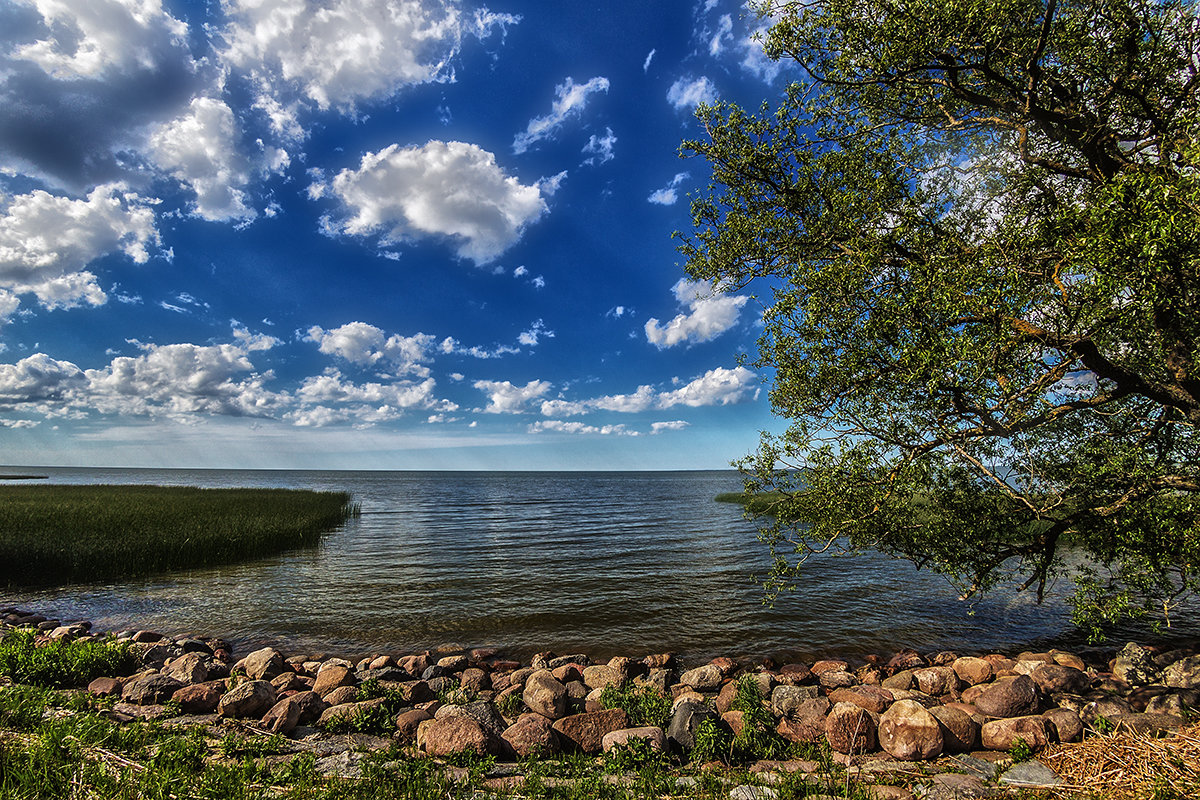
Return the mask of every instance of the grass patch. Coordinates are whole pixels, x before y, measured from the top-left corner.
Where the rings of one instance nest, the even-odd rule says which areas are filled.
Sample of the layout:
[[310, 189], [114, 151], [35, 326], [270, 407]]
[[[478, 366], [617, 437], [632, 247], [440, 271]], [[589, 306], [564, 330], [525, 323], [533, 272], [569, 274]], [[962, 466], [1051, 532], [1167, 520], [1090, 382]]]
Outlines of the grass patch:
[[71, 642], [61, 640], [48, 642], [35, 648], [35, 632], [31, 630], [14, 630], [0, 638], [0, 676], [6, 676], [18, 683], [42, 687], [61, 688], [83, 686], [98, 677], [127, 674], [135, 665], [135, 659], [128, 644], [111, 641]]
[[715, 502], [740, 504], [750, 513], [758, 515], [768, 515], [773, 513], [780, 503], [788, 499], [788, 495], [781, 492], [771, 492], [757, 495], [746, 492], [727, 492], [719, 494], [715, 497]]
[[321, 534], [358, 512], [348, 493], [274, 489], [207, 489], [182, 487], [89, 485], [0, 486], [0, 583], [23, 586], [120, 578], [240, 561], [316, 543]]

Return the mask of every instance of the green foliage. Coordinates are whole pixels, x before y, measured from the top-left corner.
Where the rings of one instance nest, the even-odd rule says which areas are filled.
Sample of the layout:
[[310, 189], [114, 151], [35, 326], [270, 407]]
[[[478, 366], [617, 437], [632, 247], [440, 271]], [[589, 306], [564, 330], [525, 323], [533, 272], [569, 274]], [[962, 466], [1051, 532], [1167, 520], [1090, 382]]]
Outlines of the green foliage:
[[269, 489], [204, 489], [187, 487], [38, 485], [34, 486], [0, 486], [0, 564], [0, 582], [12, 585], [34, 585], [132, 576], [247, 559], [317, 542], [321, 534], [359, 512], [346, 493]]
[[767, 593], [787, 588], [812, 552], [878, 550], [941, 571], [967, 595], [1008, 583], [1041, 593], [1060, 574], [1077, 579], [1076, 621], [1094, 634], [1123, 619], [1166, 614], [1200, 585], [1200, 83], [1193, 77], [1200, 36], [1196, 5], [1184, 0], [918, 0], [898, 6], [884, 0], [766, 1], [758, 9], [772, 16], [766, 51], [797, 71], [778, 105], [752, 112], [724, 103], [697, 111], [708, 138], [684, 143], [684, 156], [702, 156], [713, 166], [712, 190], [692, 204], [694, 231], [681, 243], [689, 274], [726, 291], [755, 286], [770, 296], [756, 365], [772, 376], [771, 406], [792, 423], [784, 435], [764, 435], [758, 452], [741, 462], [749, 497], [774, 496], [762, 535], [775, 555]]
[[35, 647], [36, 633], [31, 630], [14, 630], [0, 638], [0, 674], [23, 684], [59, 688], [84, 686], [96, 677], [127, 674], [135, 667], [135, 659], [128, 644], [111, 641], [76, 641], [54, 640]]
[[704, 717], [698, 725], [694, 737], [694, 745], [687, 755], [692, 762], [701, 764], [713, 761], [728, 761], [732, 739], [732, 735], [711, 717]]
[[605, 770], [609, 772], [640, 772], [648, 770], [660, 770], [666, 768], [669, 762], [665, 753], [653, 747], [647, 739], [633, 738], [611, 749], [604, 754]]
[[765, 705], [757, 684], [752, 676], [744, 675], [739, 680], [732, 708], [743, 713], [743, 729], [731, 740], [729, 753], [732, 761], [742, 763], [764, 759], [782, 759], [788, 757], [791, 751], [791, 744], [776, 731], [774, 717]]
[[638, 686], [628, 683], [620, 687], [610, 685], [604, 688], [599, 701], [604, 709], [621, 708], [628, 714], [631, 727], [654, 726], [664, 728], [669, 724], [672, 710], [670, 698], [648, 686]]
[[1034, 755], [1034, 751], [1028, 742], [1021, 737], [1017, 737], [1008, 751], [1010, 758], [1016, 763], [1020, 763], [1028, 761], [1032, 759]]
[[281, 752], [284, 741], [283, 737], [277, 734], [273, 734], [269, 736], [247, 736], [236, 733], [229, 733], [222, 738], [219, 745], [219, 749], [222, 755], [228, 758], [256, 758]]
[[329, 731], [335, 733], [366, 733], [378, 735], [389, 735], [394, 732], [396, 715], [408, 705], [401, 691], [385, 687], [374, 677], [360, 683], [357, 690], [356, 701], [361, 702], [379, 699], [384, 701], [379, 704], [357, 708], [353, 714], [335, 719], [326, 726]]

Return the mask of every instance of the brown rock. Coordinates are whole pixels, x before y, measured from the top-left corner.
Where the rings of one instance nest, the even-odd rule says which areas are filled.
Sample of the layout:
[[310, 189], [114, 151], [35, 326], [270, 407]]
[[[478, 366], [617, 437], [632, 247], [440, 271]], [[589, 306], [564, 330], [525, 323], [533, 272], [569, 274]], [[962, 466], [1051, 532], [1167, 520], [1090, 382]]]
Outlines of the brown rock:
[[839, 703], [833, 707], [826, 719], [825, 730], [826, 740], [834, 751], [845, 754], [868, 752], [874, 749], [876, 744], [876, 725], [869, 712], [849, 703]]
[[1051, 653], [1056, 663], [1062, 666], [1070, 667], [1082, 671], [1086, 671], [1086, 666], [1082, 659], [1073, 654], [1055, 650], [1052, 650]]
[[465, 752], [481, 756], [502, 754], [503, 748], [499, 740], [475, 719], [468, 716], [454, 716], [441, 719], [428, 720], [419, 724], [417, 736], [418, 747], [431, 757], [442, 757]]
[[894, 703], [883, 713], [879, 721], [878, 730], [879, 743], [883, 750], [900, 760], [928, 760], [936, 757], [942, 753], [944, 744], [941, 728], [936, 717], [922, 706], [912, 700], [902, 700]]
[[628, 719], [625, 711], [618, 709], [610, 709], [601, 711], [578, 714], [566, 717], [555, 722], [553, 727], [562, 739], [564, 747], [592, 755], [600, 753], [603, 736], [609, 732], [628, 727]]
[[708, 664], [686, 671], [680, 675], [679, 682], [698, 691], [715, 691], [720, 687], [723, 677], [720, 669], [712, 664]]
[[1021, 675], [1011, 680], [996, 682], [989, 686], [973, 703], [981, 713], [987, 716], [1002, 718], [1023, 716], [1033, 713], [1037, 707], [1037, 696], [1036, 685], [1030, 677]]
[[271, 679], [270, 682], [275, 688], [277, 693], [281, 695], [285, 692], [307, 691], [311, 688], [314, 682], [312, 679], [305, 678], [293, 672], [284, 672]]
[[349, 724], [366, 714], [371, 713], [376, 709], [382, 707], [386, 699], [381, 697], [359, 702], [352, 702], [335, 705], [328, 705], [322, 712], [316, 724], [320, 727], [328, 727], [342, 723]]
[[883, 688], [895, 690], [909, 690], [913, 685], [914, 681], [913, 676], [916, 670], [914, 669], [905, 669], [896, 672], [890, 676], [882, 680], [881, 685]]
[[416, 740], [417, 732], [421, 723], [434, 718], [431, 714], [424, 710], [418, 709], [412, 709], [399, 713], [396, 719], [397, 737], [403, 744], [411, 743]]
[[397, 666], [414, 676], [419, 676], [432, 664], [428, 654], [421, 654], [417, 655], [411, 655], [396, 659]]
[[551, 671], [552, 676], [561, 683], [565, 684], [576, 681], [584, 681], [582, 667], [574, 663], [569, 663], [559, 666]]
[[208, 714], [216, 710], [221, 697], [225, 689], [224, 681], [212, 681], [183, 687], [174, 692], [171, 699], [178, 703], [183, 712], [189, 714]]
[[1082, 736], [1084, 727], [1081, 719], [1075, 711], [1062, 708], [1048, 710], [1043, 715], [1050, 723], [1051, 740], [1064, 743], [1077, 742]]
[[934, 666], [918, 669], [912, 674], [918, 690], [931, 696], [942, 696], [958, 689], [958, 677], [954, 669], [948, 666]]
[[811, 673], [818, 676], [826, 672], [835, 671], [848, 671], [849, 666], [848, 662], [841, 660], [819, 660], [812, 665], [810, 669]]
[[618, 671], [605, 665], [593, 665], [586, 667], [582, 670], [583, 682], [590, 689], [603, 689], [609, 687], [619, 687], [624, 684], [624, 679]]
[[979, 734], [980, 725], [965, 711], [955, 705], [943, 705], [928, 709], [938, 722], [941, 730], [943, 743], [943, 753], [959, 753], [968, 752], [975, 749]]
[[1012, 749], [1018, 740], [1022, 740], [1029, 748], [1035, 751], [1043, 749], [1049, 741], [1049, 720], [1042, 716], [1021, 716], [994, 720], [983, 725], [981, 731], [981, 744], [986, 750], [1007, 751]]
[[781, 676], [785, 676], [790, 678], [796, 682], [800, 682], [808, 678], [811, 673], [811, 669], [808, 665], [801, 663], [789, 663], [783, 665], [779, 671]]
[[99, 677], [90, 682], [87, 688], [88, 693], [92, 695], [101, 697], [116, 696], [120, 694], [122, 689], [122, 684], [120, 680], [116, 678], [106, 677]]
[[854, 686], [858, 684], [858, 680], [852, 673], [842, 670], [828, 670], [818, 674], [818, 681], [821, 686], [827, 689], [833, 689]]
[[662, 653], [660, 654], [654, 654], [646, 656], [643, 660], [644, 665], [649, 669], [672, 669], [675, 665], [675, 653]]
[[240, 684], [224, 694], [218, 702], [217, 710], [218, 716], [238, 718], [259, 718], [274, 705], [277, 699], [274, 688], [269, 682], [262, 680], [254, 680]]
[[456, 654], [443, 657], [436, 662], [436, 665], [452, 673], [456, 673], [461, 671], [469, 666], [469, 659], [466, 655], [460, 654]]
[[1111, 722], [1113, 718], [1121, 715], [1135, 713], [1131, 705], [1124, 699], [1117, 697], [1109, 697], [1088, 703], [1078, 712], [1085, 726], [1091, 727], [1102, 718]]
[[171, 661], [171, 663], [163, 669], [163, 674], [169, 675], [185, 685], [204, 683], [208, 678], [208, 669], [206, 663], [208, 655], [198, 652], [189, 652]]
[[170, 699], [177, 690], [183, 687], [183, 683], [171, 676], [155, 673], [151, 673], [138, 678], [124, 685], [121, 695], [123, 702], [139, 705], [151, 705], [160, 704]]
[[787, 740], [799, 743], [816, 743], [824, 739], [826, 719], [832, 703], [825, 697], [806, 700], [794, 707], [790, 715], [781, 720], [776, 730]]
[[993, 676], [993, 664], [985, 659], [974, 657], [963, 657], [958, 659], [953, 663], [952, 667], [959, 679], [970, 687], [992, 681]]
[[368, 669], [376, 670], [391, 667], [398, 667], [398, 666], [392, 657], [385, 655], [378, 655], [369, 662]]
[[661, 752], [666, 752], [666, 737], [662, 728], [649, 726], [649, 727], [627, 728], [609, 732], [602, 737], [601, 745], [602, 751], [606, 752], [627, 744], [632, 741], [644, 741], [648, 743], [651, 749]]
[[896, 699], [891, 691], [875, 686], [858, 686], [838, 689], [829, 694], [829, 699], [832, 703], [847, 702], [876, 713], [882, 713]]
[[266, 712], [261, 721], [261, 725], [265, 730], [275, 733], [286, 735], [296, 728], [299, 723], [301, 709], [300, 704], [295, 701], [296, 694], [279, 700], [279, 701]]
[[561, 751], [560, 740], [549, 719], [537, 713], [527, 713], [520, 716], [514, 724], [510, 726], [502, 733], [502, 737], [515, 754], [520, 758], [542, 755], [553, 755]]
[[327, 706], [337, 706], [352, 703], [358, 701], [358, 690], [356, 686], [341, 686], [328, 693], [322, 698]]
[[352, 669], [346, 666], [338, 664], [327, 664], [318, 671], [312, 690], [317, 693], [320, 697], [325, 698], [335, 690], [346, 687], [353, 687], [357, 685], [357, 679]]
[[901, 671], [910, 670], [926, 666], [926, 662], [915, 650], [909, 649], [905, 649], [893, 655], [886, 665], [886, 670], [894, 674]]
[[1156, 736], [1179, 730], [1183, 727], [1184, 723], [1182, 718], [1166, 714], [1142, 713], [1116, 715], [1110, 719], [1118, 732], [1128, 732], [1146, 735]]
[[287, 666], [282, 654], [272, 648], [263, 648], [249, 654], [242, 660], [241, 665], [246, 675], [252, 680], [269, 680], [285, 671]]
[[730, 710], [721, 714], [721, 720], [725, 727], [732, 732], [735, 737], [741, 734], [745, 727], [745, 715], [743, 711], [737, 710]]
[[565, 686], [557, 680], [553, 676], [548, 670], [538, 670], [529, 675], [525, 681], [522, 699], [531, 710], [549, 719], [558, 719], [564, 716], [566, 709], [567, 692]]
[[1043, 694], [1068, 693], [1080, 693], [1089, 689], [1090, 681], [1085, 673], [1072, 667], [1043, 663], [1036, 668], [1030, 676]]

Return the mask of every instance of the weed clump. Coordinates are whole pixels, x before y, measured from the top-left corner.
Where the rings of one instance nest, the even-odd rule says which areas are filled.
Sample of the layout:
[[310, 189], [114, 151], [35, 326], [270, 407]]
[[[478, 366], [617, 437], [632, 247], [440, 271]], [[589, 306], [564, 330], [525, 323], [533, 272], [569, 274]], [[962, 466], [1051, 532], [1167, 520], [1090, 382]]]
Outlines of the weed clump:
[[39, 687], [66, 688], [84, 686], [96, 677], [128, 673], [135, 665], [135, 659], [129, 644], [112, 641], [75, 641], [57, 640], [36, 644], [36, 633], [31, 630], [14, 630], [0, 638], [0, 674], [20, 683]]

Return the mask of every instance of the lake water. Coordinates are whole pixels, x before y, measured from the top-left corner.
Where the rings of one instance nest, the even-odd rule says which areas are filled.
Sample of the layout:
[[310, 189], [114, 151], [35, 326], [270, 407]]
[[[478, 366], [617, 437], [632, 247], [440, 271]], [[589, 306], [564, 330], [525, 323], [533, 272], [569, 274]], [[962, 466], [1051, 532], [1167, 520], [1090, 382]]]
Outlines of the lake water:
[[104, 629], [142, 628], [228, 637], [240, 650], [269, 643], [292, 652], [357, 654], [409, 652], [452, 642], [468, 646], [496, 645], [521, 658], [542, 650], [588, 653], [596, 657], [672, 650], [694, 659], [716, 656], [855, 656], [913, 646], [917, 651], [1011, 649], [1058, 636], [1068, 628], [1066, 608], [1057, 594], [1043, 605], [999, 595], [971, 604], [960, 602], [946, 580], [884, 557], [826, 558], [809, 565], [797, 589], [768, 608], [753, 577], [766, 571], [768, 554], [738, 506], [713, 502], [716, 493], [741, 490], [736, 472], [536, 473], [214, 471], [20, 468], [50, 476], [49, 482], [284, 487], [350, 491], [363, 514], [325, 537], [321, 546], [248, 563], [104, 585], [78, 585], [45, 590], [0, 592], [0, 605], [12, 604], [64, 619], [89, 619]]

